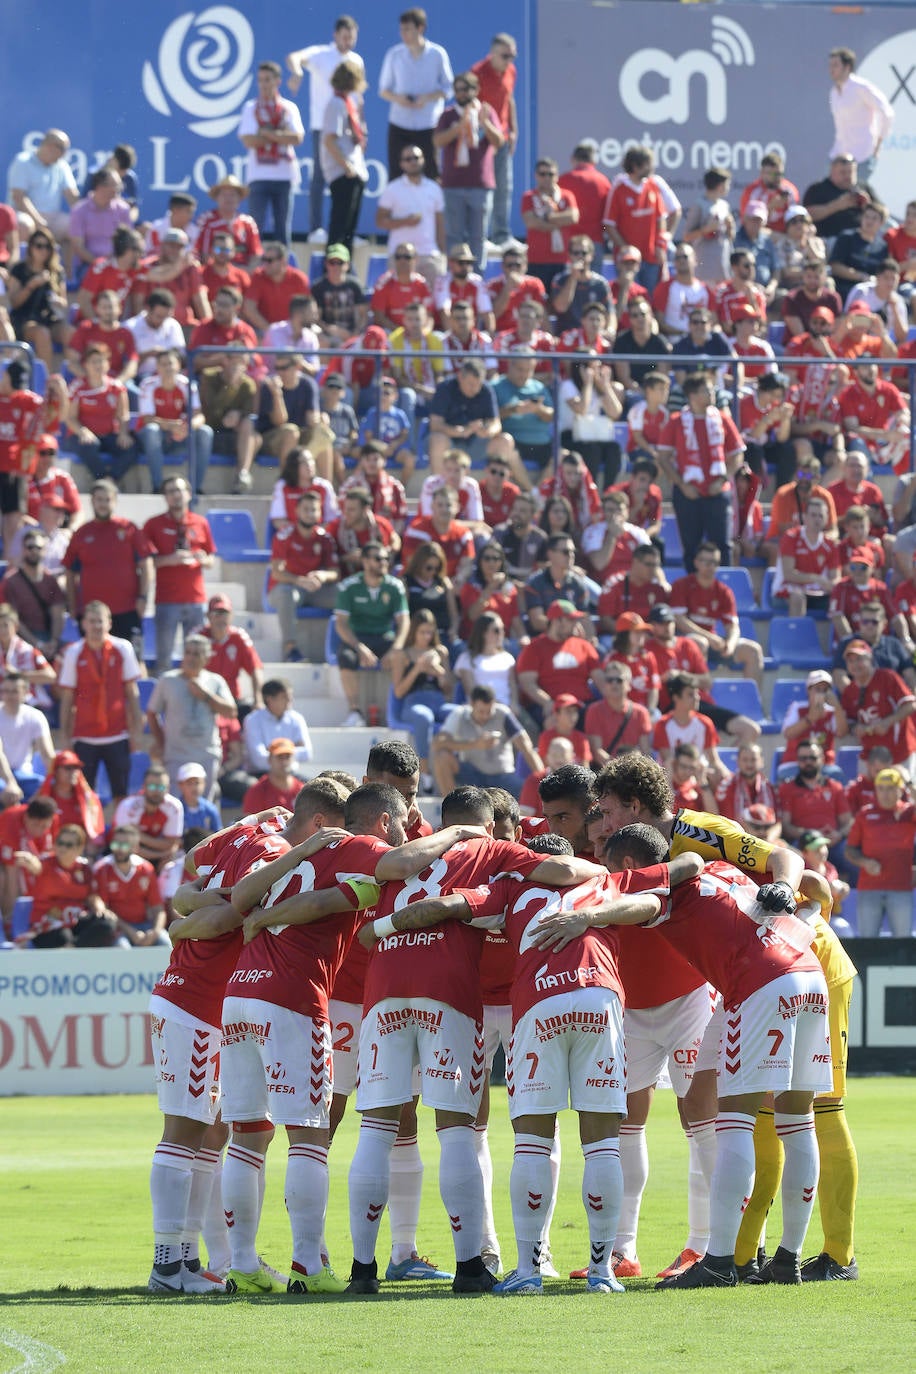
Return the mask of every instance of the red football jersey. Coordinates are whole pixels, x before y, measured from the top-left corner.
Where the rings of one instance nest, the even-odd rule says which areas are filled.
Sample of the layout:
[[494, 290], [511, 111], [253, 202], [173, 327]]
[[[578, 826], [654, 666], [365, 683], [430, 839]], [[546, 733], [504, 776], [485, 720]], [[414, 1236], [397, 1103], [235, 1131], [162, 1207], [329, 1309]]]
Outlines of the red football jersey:
[[137, 357], [135, 340], [130, 330], [123, 326], [118, 326], [108, 331], [95, 321], [83, 320], [77, 327], [68, 342], [68, 347], [74, 349], [82, 359], [91, 344], [104, 344], [110, 351], [110, 371], [115, 375], [120, 374], [128, 362]]
[[[900, 703], [912, 701], [913, 695], [902, 678], [892, 670], [879, 668], [874, 671], [868, 684], [863, 689], [850, 682], [841, 695], [841, 703], [849, 721], [861, 724], [870, 724], [893, 715]], [[916, 749], [916, 726], [910, 716], [881, 733], [873, 733], [864, 737], [863, 747], [869, 749], [881, 745], [891, 750], [894, 764], [904, 763]]]
[[612, 575], [606, 580], [597, 604], [597, 613], [599, 617], [616, 621], [619, 616], [627, 612], [631, 611], [646, 619], [652, 607], [658, 604], [667, 603], [668, 593], [665, 588], [654, 581], [636, 586], [628, 572], [620, 572]]
[[[180, 521], [167, 512], [152, 518], [144, 526], [143, 533], [155, 555], [169, 555], [181, 549], [213, 555], [217, 551], [209, 523], [204, 516], [188, 511]], [[196, 560], [192, 563], [170, 566], [156, 566], [156, 600], [158, 604], [203, 604], [206, 599], [203, 566]]]
[[709, 587], [703, 586], [695, 573], [676, 580], [672, 586], [669, 602], [676, 616], [684, 615], [702, 628], [715, 631], [718, 623], [728, 627], [737, 619], [737, 609], [734, 594], [726, 584], [717, 580]]
[[124, 384], [107, 376], [101, 386], [95, 389], [84, 379], [77, 379], [70, 386], [71, 414], [81, 426], [86, 426], [97, 438], [117, 433], [119, 429], [118, 413], [120, 398], [127, 395]]
[[30, 391], [22, 390], [0, 396], [0, 472], [26, 474], [34, 467], [37, 456], [23, 459], [21, 449], [35, 442], [41, 431], [41, 414], [45, 407], [41, 397]]
[[99, 599], [108, 605], [113, 615], [135, 609], [139, 591], [137, 563], [150, 554], [150, 548], [142, 532], [128, 519], [114, 516], [107, 520], [90, 520], [74, 532], [63, 559], [64, 568], [79, 572], [79, 607], [84, 607], [90, 600]]
[[32, 935], [47, 930], [72, 927], [85, 913], [85, 905], [90, 893], [91, 869], [87, 859], [79, 858], [71, 869], [64, 869], [53, 854], [43, 860], [41, 873], [35, 878], [29, 928]]
[[371, 299], [371, 306], [374, 318], [383, 315], [393, 322], [394, 327], [403, 327], [405, 310], [408, 305], [416, 302], [424, 304], [431, 317], [434, 310], [433, 297], [426, 279], [418, 273], [412, 273], [407, 282], [400, 282], [392, 271], [383, 274], [376, 286]]
[[[271, 560], [282, 561], [286, 571], [299, 577], [318, 570], [337, 569], [339, 564], [336, 540], [320, 525], [315, 527], [306, 535], [295, 525], [287, 535], [274, 535], [271, 548]], [[278, 583], [272, 572], [268, 582], [268, 591]]]
[[[54, 852], [54, 839], [62, 821], [56, 817], [47, 832], [37, 839], [29, 835], [25, 825], [26, 803], [17, 803], [0, 813], [0, 860], [6, 866], [11, 865], [15, 851], [24, 851], [42, 860], [52, 857]], [[24, 869], [19, 869], [19, 893], [24, 896], [33, 896], [36, 879]]]
[[117, 866], [113, 855], [107, 855], [94, 866], [92, 876], [92, 890], [102, 901], [107, 908], [128, 924], [139, 926], [147, 922], [149, 908], [161, 905], [162, 900], [157, 876], [153, 865], [137, 855], [131, 857], [128, 874], [124, 875]]
[[446, 572], [449, 577], [454, 577], [463, 558], [472, 558], [476, 555], [473, 537], [467, 527], [458, 521], [452, 520], [445, 534], [441, 534], [434, 525], [432, 516], [418, 516], [409, 524], [404, 532], [402, 555], [403, 562], [407, 563], [415, 550], [425, 543], [436, 542], [441, 546], [446, 558]]
[[293, 295], [311, 295], [309, 279], [300, 269], [287, 267], [280, 281], [275, 281], [268, 276], [265, 268], [257, 268], [252, 276], [250, 287], [246, 294], [246, 300], [252, 303], [257, 310], [269, 324], [287, 320], [289, 316], [289, 306]]
[[840, 817], [846, 814], [845, 787], [835, 779], [825, 777], [816, 787], [810, 787], [796, 779], [789, 779], [781, 784], [778, 791], [779, 810], [789, 816], [791, 823], [801, 828], [823, 832], [837, 830]]
[[212, 628], [208, 625], [198, 632], [210, 639], [212, 646], [211, 655], [207, 665], [208, 669], [222, 677], [227, 684], [233, 697], [238, 701], [239, 695], [239, 676], [242, 671], [250, 675], [263, 666], [258, 653], [248, 633], [239, 627], [231, 626], [225, 639], [218, 642], [214, 640]]

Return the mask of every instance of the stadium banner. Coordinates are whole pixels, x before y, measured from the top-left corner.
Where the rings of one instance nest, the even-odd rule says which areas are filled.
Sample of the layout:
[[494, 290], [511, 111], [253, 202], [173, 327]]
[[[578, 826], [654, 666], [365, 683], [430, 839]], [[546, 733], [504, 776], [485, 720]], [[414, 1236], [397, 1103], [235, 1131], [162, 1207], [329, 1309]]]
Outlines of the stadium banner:
[[554, 156], [564, 167], [570, 150], [585, 136], [596, 139], [600, 147], [598, 166], [611, 180], [619, 171], [627, 146], [637, 143], [653, 147], [657, 169], [688, 207], [702, 196], [702, 174], [715, 164], [732, 172], [731, 204], [737, 207], [740, 191], [756, 178], [762, 153], [773, 150], [784, 156], [787, 176], [803, 194], [807, 186], [826, 176], [834, 129], [829, 107], [828, 51], [842, 45], [858, 53], [857, 73], [884, 92], [896, 113], [892, 131], [882, 148], [872, 188], [899, 219], [916, 184], [916, 11], [877, 5], [841, 10], [800, 3], [773, 6], [760, 3], [681, 4], [667, 2], [589, 5], [575, 0], [537, 0], [538, 68], [538, 154]]
[[[389, 0], [343, 8], [337, 0], [317, 0], [296, 10], [271, 4], [212, 4], [167, 0], [134, 9], [116, 0], [93, 0], [92, 5], [73, 5], [67, 0], [42, 0], [38, 7], [6, 7], [0, 63], [7, 115], [0, 126], [0, 165], [5, 170], [17, 152], [34, 147], [47, 127], [63, 128], [72, 141], [69, 159], [79, 185], [115, 143], [126, 142], [137, 150], [142, 219], [164, 215], [169, 195], [182, 190], [197, 196], [200, 214], [213, 207], [206, 190], [229, 172], [245, 179], [246, 155], [236, 131], [244, 103], [256, 96], [256, 70], [259, 60], [283, 62], [288, 52], [332, 41], [334, 19], [347, 8], [360, 25], [357, 49], [367, 66], [368, 179], [359, 228], [363, 234], [374, 232], [376, 201], [387, 184], [387, 128], [390, 105], [378, 98], [378, 79], [385, 51], [399, 41], [398, 16], [405, 6]], [[527, 17], [534, 0], [503, 0], [496, 14], [488, 0], [463, 0], [462, 5], [430, 7], [428, 38], [447, 48], [455, 73], [486, 57], [495, 30], [512, 33], [519, 49], [517, 96], [520, 112], [530, 108], [532, 93], [528, 71], [533, 57]], [[296, 96], [307, 136], [298, 150], [303, 183], [294, 205], [294, 233], [308, 233], [308, 194], [312, 165], [312, 142], [309, 127], [309, 80], [307, 76]], [[533, 156], [528, 118], [522, 116], [516, 160], [517, 186]], [[326, 229], [330, 202], [326, 195], [324, 225]], [[280, 95], [291, 97], [284, 80]], [[5, 185], [0, 198], [9, 200]]]
[[845, 946], [859, 973], [851, 1005], [849, 1044], [849, 1069], [852, 1074], [916, 1074], [916, 939], [883, 939], [850, 939]]
[[0, 1096], [76, 1095], [151, 1092], [155, 1083], [150, 1041], [148, 1006], [153, 987], [169, 963], [170, 950], [164, 946], [149, 949], [67, 950], [11, 952], [0, 958]]

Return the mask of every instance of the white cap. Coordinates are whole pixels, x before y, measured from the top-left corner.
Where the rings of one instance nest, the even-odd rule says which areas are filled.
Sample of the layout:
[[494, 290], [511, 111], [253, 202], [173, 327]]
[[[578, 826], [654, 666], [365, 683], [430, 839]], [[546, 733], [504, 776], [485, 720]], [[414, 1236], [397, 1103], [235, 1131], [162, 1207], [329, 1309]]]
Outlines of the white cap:
[[806, 687], [810, 687], [821, 684], [832, 686], [833, 682], [830, 674], [823, 670], [816, 670], [809, 673], [806, 680]]
[[178, 783], [194, 778], [206, 780], [206, 773], [202, 765], [191, 762], [182, 766], [177, 772], [176, 779]]

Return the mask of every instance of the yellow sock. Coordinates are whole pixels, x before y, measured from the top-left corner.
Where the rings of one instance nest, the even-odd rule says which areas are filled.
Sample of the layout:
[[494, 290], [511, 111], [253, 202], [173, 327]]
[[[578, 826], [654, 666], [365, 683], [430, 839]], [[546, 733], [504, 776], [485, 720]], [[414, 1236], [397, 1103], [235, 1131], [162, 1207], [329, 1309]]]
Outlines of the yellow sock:
[[780, 1185], [784, 1158], [783, 1148], [776, 1134], [773, 1108], [761, 1108], [757, 1116], [754, 1133], [755, 1161], [755, 1181], [751, 1197], [744, 1211], [736, 1243], [735, 1256], [736, 1265], [746, 1264], [755, 1257], [768, 1214]]
[[853, 1230], [858, 1179], [857, 1156], [842, 1103], [826, 1102], [820, 1107], [816, 1101], [814, 1110], [816, 1134], [820, 1153], [820, 1173], [818, 1197], [824, 1240], [823, 1250], [833, 1259], [843, 1265], [848, 1265], [854, 1256]]

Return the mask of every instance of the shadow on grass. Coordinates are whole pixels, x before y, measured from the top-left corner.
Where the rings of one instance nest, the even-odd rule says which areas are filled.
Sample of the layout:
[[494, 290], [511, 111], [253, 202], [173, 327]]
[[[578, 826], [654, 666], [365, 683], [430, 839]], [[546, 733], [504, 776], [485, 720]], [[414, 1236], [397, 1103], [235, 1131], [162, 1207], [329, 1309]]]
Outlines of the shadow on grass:
[[[205, 1306], [251, 1304], [278, 1306], [345, 1304], [380, 1304], [409, 1301], [474, 1300], [491, 1294], [454, 1294], [448, 1284], [384, 1287], [377, 1295], [319, 1294], [309, 1295], [277, 1293], [273, 1294], [201, 1295], [187, 1294], [175, 1295], [150, 1293], [145, 1286], [120, 1289], [59, 1287], [0, 1294], [0, 1310], [37, 1304], [65, 1307], [94, 1306], [128, 1307], [140, 1304], [169, 1305], [178, 1302]], [[544, 1290], [545, 1297], [588, 1297], [583, 1284], [547, 1281]], [[627, 1286], [629, 1294], [653, 1292], [655, 1282], [643, 1281]]]

